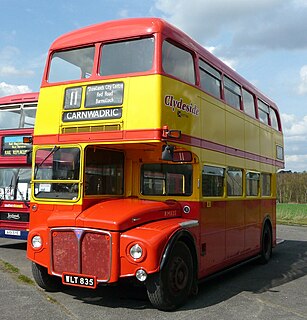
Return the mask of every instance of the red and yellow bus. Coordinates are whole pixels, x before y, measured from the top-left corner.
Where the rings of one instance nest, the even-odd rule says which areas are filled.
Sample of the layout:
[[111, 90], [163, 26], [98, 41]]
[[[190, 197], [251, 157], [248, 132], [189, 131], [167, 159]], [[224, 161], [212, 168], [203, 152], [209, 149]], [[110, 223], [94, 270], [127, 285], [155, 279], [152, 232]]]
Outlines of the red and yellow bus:
[[0, 237], [22, 240], [26, 240], [29, 228], [29, 211], [30, 193], [31, 165], [27, 163], [27, 153], [32, 151], [32, 135], [34, 126], [36, 110], [38, 98], [38, 93], [27, 93], [8, 96], [0, 98]]
[[283, 166], [283, 138], [280, 117], [276, 105], [249, 83], [177, 28], [158, 18], [139, 18], [107, 22], [87, 27], [64, 35], [55, 40], [50, 48], [41, 86], [33, 142], [33, 156], [30, 230], [27, 255], [32, 262], [33, 275], [39, 286], [48, 290], [57, 290], [61, 284], [94, 288], [98, 285], [114, 284], [125, 278], [136, 279], [146, 285], [149, 299], [154, 306], [163, 310], [171, 310], [183, 304], [189, 295], [197, 292], [197, 284], [200, 279], [251, 258], [259, 256], [263, 262], [267, 262], [276, 243], [276, 171]]

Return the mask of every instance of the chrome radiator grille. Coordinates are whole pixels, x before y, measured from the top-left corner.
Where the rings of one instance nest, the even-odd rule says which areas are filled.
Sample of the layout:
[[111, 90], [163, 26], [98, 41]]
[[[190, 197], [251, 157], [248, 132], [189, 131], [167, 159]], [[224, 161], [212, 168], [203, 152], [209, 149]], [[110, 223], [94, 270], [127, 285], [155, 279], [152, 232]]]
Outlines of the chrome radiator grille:
[[63, 272], [96, 276], [98, 281], [106, 282], [110, 279], [111, 261], [111, 236], [109, 233], [98, 230], [76, 228], [72, 229], [65, 228], [55, 228], [51, 230], [51, 256], [52, 270], [54, 274], [61, 275]]

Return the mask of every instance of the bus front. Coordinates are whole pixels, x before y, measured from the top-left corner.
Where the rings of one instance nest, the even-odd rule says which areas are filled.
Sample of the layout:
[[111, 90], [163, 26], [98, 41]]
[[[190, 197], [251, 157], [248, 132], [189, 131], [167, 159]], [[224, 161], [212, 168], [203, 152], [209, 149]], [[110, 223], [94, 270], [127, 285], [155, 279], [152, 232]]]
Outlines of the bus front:
[[[114, 283], [125, 277], [133, 277], [153, 285], [157, 279], [150, 280], [152, 275], [157, 275], [162, 265], [168, 265], [166, 258], [170, 253], [185, 254], [186, 264], [178, 265], [175, 258], [171, 259], [172, 269], [178, 278], [172, 290], [180, 293], [180, 301], [189, 294], [196, 273], [188, 247], [193, 248], [197, 237], [195, 233], [198, 224], [196, 214], [198, 183], [193, 174], [197, 161], [190, 151], [175, 142], [180, 133], [174, 121], [169, 124], [174, 126], [168, 129], [162, 119], [161, 106], [163, 102], [161, 90], [161, 22], [156, 19], [141, 19], [132, 21], [112, 22], [86, 28], [66, 35], [55, 41], [50, 50], [40, 93], [33, 143], [31, 218], [27, 255], [33, 262], [33, 275], [39, 285], [48, 290], [56, 290], [60, 283], [94, 288], [99, 284]], [[193, 127], [191, 120], [184, 119], [187, 127]], [[174, 142], [170, 145], [166, 142], [168, 138]], [[182, 240], [178, 246], [174, 238]], [[173, 113], [172, 109], [168, 107], [166, 112]], [[182, 277], [181, 267], [185, 272]], [[195, 259], [197, 254], [192, 250]]]
[[28, 235], [29, 225], [29, 214], [31, 167], [27, 160], [27, 155], [32, 149], [32, 136], [35, 119], [36, 109], [38, 97], [38, 93], [29, 93], [3, 97], [0, 99], [0, 194], [0, 237], [21, 240], [26, 240]]

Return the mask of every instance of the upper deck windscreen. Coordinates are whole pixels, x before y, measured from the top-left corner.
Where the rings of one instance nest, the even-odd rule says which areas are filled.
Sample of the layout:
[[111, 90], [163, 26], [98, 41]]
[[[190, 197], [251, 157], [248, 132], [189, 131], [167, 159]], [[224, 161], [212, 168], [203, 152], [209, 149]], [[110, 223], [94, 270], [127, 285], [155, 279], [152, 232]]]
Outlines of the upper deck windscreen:
[[59, 82], [63, 81], [76, 80], [90, 77], [92, 73], [94, 60], [94, 54], [95, 50], [94, 45], [90, 47], [56, 52], [52, 56], [48, 80], [50, 82]]
[[122, 74], [129, 74], [139, 72], [145, 72], [151, 69], [153, 64], [154, 50], [154, 37], [149, 38], [133, 39], [123, 41], [109, 42], [101, 46], [100, 52], [99, 71], [95, 71], [99, 68], [94, 65], [95, 46], [94, 46], [62, 51], [54, 52], [51, 59], [50, 68], [48, 78], [49, 83], [78, 80], [90, 78], [92, 74], [97, 75], [97, 73], [101, 76], [108, 76]]
[[36, 104], [29, 104], [25, 105], [20, 105], [12, 106], [5, 108], [0, 108], [0, 130], [14, 129], [23, 128], [33, 128], [35, 120], [36, 112]]

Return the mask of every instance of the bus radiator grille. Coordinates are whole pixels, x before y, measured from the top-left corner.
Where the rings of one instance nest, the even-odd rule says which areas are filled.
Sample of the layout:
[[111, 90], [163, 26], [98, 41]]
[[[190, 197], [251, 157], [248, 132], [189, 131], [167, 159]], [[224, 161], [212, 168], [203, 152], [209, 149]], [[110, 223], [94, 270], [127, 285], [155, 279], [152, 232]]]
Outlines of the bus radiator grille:
[[109, 234], [102, 232], [93, 232], [92, 230], [76, 229], [70, 230], [54, 229], [51, 231], [52, 245], [52, 270], [54, 274], [60, 275], [64, 272], [69, 273], [89, 275], [96, 276], [98, 281], [105, 282], [109, 280], [110, 274], [111, 253], [111, 249], [110, 245], [111, 241], [111, 237]]

